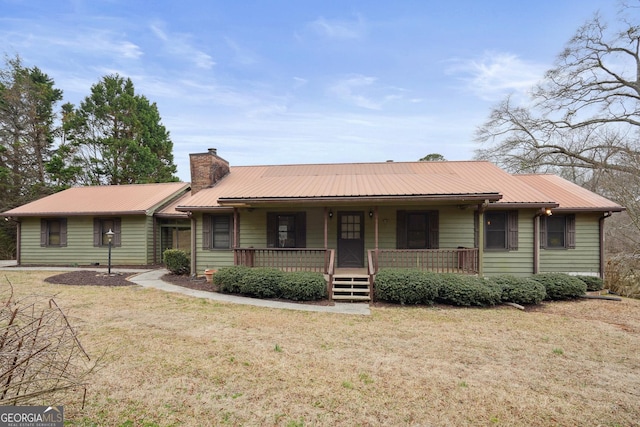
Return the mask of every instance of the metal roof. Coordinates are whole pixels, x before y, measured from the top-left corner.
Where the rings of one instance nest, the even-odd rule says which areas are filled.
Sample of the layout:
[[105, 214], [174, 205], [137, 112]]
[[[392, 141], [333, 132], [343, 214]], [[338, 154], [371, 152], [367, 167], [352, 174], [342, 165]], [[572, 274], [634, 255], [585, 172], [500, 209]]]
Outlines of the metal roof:
[[590, 211], [606, 211], [619, 212], [624, 210], [625, 208], [603, 197], [559, 176], [550, 174], [525, 174], [521, 175], [514, 175], [516, 178], [548, 195], [560, 205], [553, 210]]
[[75, 187], [51, 195], [2, 213], [3, 216], [69, 216], [92, 215], [131, 215], [140, 214], [149, 215], [176, 196], [188, 190], [189, 183], [176, 182], [178, 183], [165, 183]]
[[525, 204], [533, 206], [557, 206], [552, 198], [489, 162], [481, 161], [449, 161], [445, 162], [403, 162], [252, 166], [231, 167], [229, 174], [212, 187], [204, 189], [181, 202], [177, 210], [200, 210], [217, 207], [272, 202], [348, 201], [417, 200], [444, 200], [454, 202], [467, 202], [488, 200], [500, 204]]

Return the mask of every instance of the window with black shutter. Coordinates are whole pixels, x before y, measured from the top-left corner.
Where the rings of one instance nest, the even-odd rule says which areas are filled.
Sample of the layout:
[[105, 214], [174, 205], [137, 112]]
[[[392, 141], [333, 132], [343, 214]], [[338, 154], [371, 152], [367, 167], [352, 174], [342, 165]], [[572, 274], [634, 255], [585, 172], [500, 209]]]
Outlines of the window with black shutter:
[[435, 249], [439, 247], [439, 218], [438, 211], [405, 211], [401, 210], [397, 212], [397, 249]]
[[281, 213], [272, 212], [267, 214], [267, 247], [272, 248], [306, 248], [306, 212]]

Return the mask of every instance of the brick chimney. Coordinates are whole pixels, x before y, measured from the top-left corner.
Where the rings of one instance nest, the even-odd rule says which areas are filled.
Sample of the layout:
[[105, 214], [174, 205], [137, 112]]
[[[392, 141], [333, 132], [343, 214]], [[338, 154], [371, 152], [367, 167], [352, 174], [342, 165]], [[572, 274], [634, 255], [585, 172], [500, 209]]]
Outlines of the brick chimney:
[[217, 149], [211, 148], [205, 153], [194, 153], [190, 154], [191, 193], [192, 195], [205, 188], [211, 187], [222, 178], [229, 173], [229, 163], [225, 160], [217, 155]]

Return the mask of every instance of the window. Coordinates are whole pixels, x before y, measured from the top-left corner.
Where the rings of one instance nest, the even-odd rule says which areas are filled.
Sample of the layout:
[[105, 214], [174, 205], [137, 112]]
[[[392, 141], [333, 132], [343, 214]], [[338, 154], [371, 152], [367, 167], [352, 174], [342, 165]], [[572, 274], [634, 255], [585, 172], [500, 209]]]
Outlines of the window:
[[233, 219], [231, 215], [205, 215], [203, 217], [203, 249], [228, 249], [232, 247], [233, 223]]
[[267, 213], [267, 247], [272, 248], [306, 248], [306, 212], [297, 212], [295, 213]]
[[67, 246], [67, 220], [63, 218], [57, 218], [53, 219], [41, 219], [41, 247], [49, 246], [62, 247]]
[[438, 211], [397, 211], [397, 249], [435, 249], [439, 247], [439, 215]]
[[541, 217], [540, 226], [540, 242], [542, 248], [551, 249], [571, 249], [575, 248], [575, 215], [554, 215], [547, 217]]
[[108, 246], [109, 240], [107, 233], [111, 230], [114, 234], [112, 237], [112, 246], [121, 246], [121, 218], [94, 218], [94, 247], [104, 246]]
[[484, 213], [485, 229], [485, 248], [491, 250], [518, 250], [518, 211], [492, 211]]

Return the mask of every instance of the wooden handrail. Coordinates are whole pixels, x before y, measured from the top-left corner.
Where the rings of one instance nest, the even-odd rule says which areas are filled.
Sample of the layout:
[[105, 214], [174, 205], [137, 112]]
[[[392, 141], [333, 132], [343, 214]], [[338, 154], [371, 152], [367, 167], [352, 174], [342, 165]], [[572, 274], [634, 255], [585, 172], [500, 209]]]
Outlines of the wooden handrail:
[[429, 271], [447, 273], [470, 274], [478, 274], [478, 248], [453, 248], [451, 249], [385, 249], [369, 250], [370, 275], [372, 265], [374, 274], [382, 268], [414, 268]]

